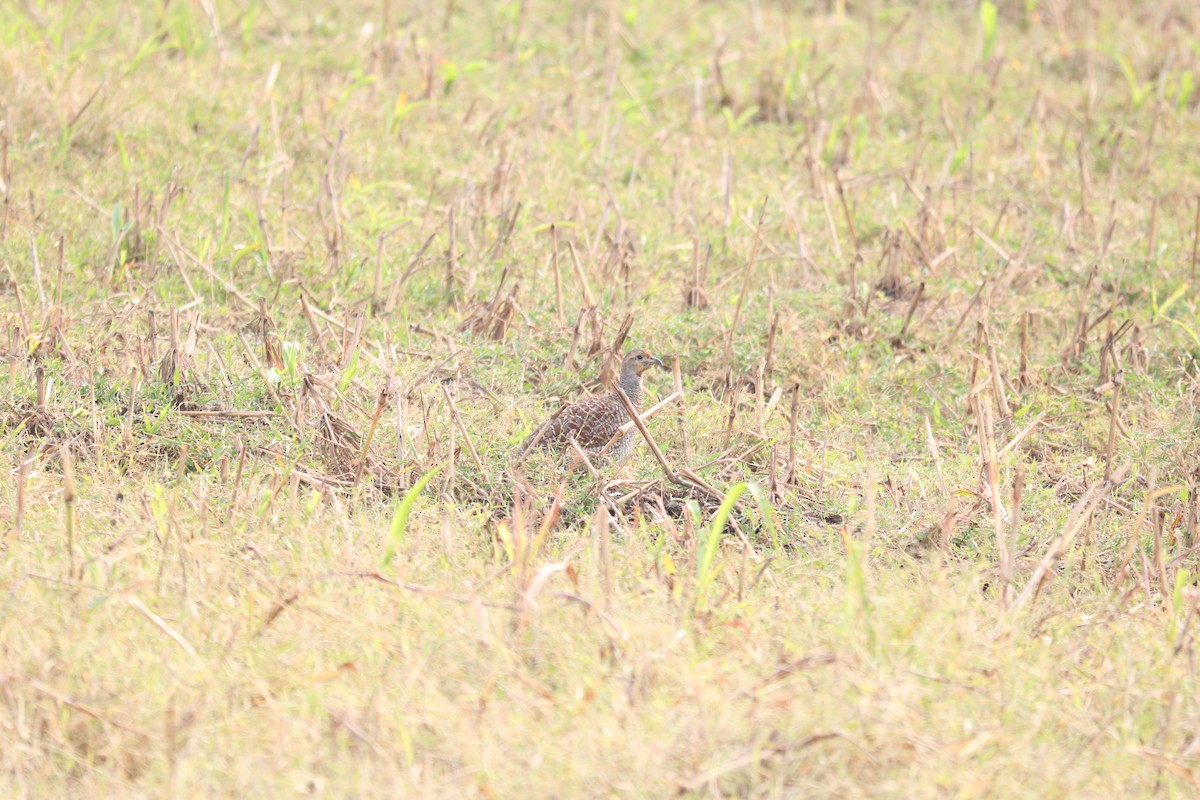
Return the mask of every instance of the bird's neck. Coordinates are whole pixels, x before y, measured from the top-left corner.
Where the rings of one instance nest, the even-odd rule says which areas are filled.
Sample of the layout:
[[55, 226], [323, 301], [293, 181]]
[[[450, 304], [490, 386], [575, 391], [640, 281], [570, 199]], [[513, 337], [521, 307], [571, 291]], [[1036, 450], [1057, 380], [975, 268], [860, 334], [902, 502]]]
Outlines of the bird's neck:
[[630, 368], [622, 370], [619, 381], [619, 385], [629, 397], [635, 408], [641, 409], [643, 400], [643, 385], [641, 376], [637, 373], [635, 369]]

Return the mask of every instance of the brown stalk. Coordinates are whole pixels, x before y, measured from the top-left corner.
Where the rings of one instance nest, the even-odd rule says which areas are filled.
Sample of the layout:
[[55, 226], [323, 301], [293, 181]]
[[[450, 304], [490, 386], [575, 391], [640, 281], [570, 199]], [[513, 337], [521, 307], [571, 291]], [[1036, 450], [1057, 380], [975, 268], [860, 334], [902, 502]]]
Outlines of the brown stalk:
[[[672, 393], [649, 409], [640, 414], [640, 419], [646, 421], [650, 419], [671, 403], [681, 400], [682, 395], [673, 391]], [[614, 444], [627, 433], [633, 430], [635, 423], [631, 419], [621, 425], [601, 450], [599, 455], [605, 455]]]
[[752, 271], [760, 248], [762, 228], [767, 200], [764, 196], [760, 209], [750, 256], [746, 263], [743, 273], [743, 279], [735, 311], [733, 322], [728, 332], [723, 359], [723, 366], [726, 376], [726, 389], [731, 388], [731, 372], [733, 340], [736, 335], [749, 285]]
[[131, 376], [126, 416], [123, 427], [122, 438], [125, 445], [127, 446], [132, 443], [132, 428], [134, 411], [136, 400], [136, 394], [138, 379], [138, 372], [136, 368], [131, 368]]
[[1185, 545], [1189, 549], [1195, 548], [1197, 540], [1200, 536], [1200, 500], [1197, 496], [1197, 490], [1200, 486], [1200, 467], [1193, 471], [1189, 481], [1187, 506], [1188, 510]]
[[931, 428], [928, 415], [924, 419], [927, 441], [935, 466], [938, 478], [939, 488], [943, 498], [949, 494], [943, 473], [939, 450]]
[[967, 408], [968, 412], [978, 413], [976, 397], [980, 390], [978, 379], [979, 364], [984, 360], [985, 348], [985, 324], [981, 319], [977, 324], [977, 334], [975, 347], [970, 355], [971, 363], [970, 379], [968, 385]]
[[316, 319], [308, 302], [303, 293], [301, 293], [299, 299], [302, 312], [312, 331], [314, 338], [322, 347], [322, 349], [326, 349], [327, 344], [326, 340], [327, 334], [331, 333], [328, 328], [323, 332], [318, 325]]
[[[243, 347], [243, 352], [252, 366], [258, 373], [264, 387], [278, 406], [283, 410], [286, 406], [266, 374], [261, 364], [247, 340], [244, 333], [239, 332], [238, 339]], [[284, 413], [283, 418], [299, 431], [303, 432], [296, 424], [294, 418]]]
[[[825, 218], [829, 229], [837, 262], [842, 263], [844, 258], [829, 202], [827, 183], [822, 175], [819, 180], [819, 185]], [[856, 282], [852, 277], [849, 281], [848, 292], [851, 299], [855, 299], [857, 290]]]
[[1088, 278], [1080, 293], [1077, 311], [1075, 331], [1073, 336], [1062, 356], [1064, 366], [1068, 366], [1071, 360], [1079, 357], [1086, 351], [1087, 343], [1087, 333], [1091, 327], [1089, 323], [1088, 304], [1098, 272], [1099, 264], [1094, 264], [1089, 272]]
[[1120, 340], [1135, 324], [1132, 319], [1127, 319], [1114, 331], [1110, 316], [1110, 320], [1104, 342], [1100, 351], [1100, 379], [1102, 383], [1110, 380], [1110, 375], [1123, 369], [1118, 352], [1117, 345]]
[[903, 325], [898, 335], [898, 339], [903, 340], [917, 307], [921, 300], [925, 291], [926, 283], [921, 281], [907, 311]]
[[688, 469], [682, 469], [678, 472], [672, 469], [645, 425], [641, 419], [628, 396], [621, 387], [616, 386], [617, 395], [625, 406], [628, 414], [649, 446], [656, 459], [662, 468], [667, 478], [672, 482], [685, 487], [697, 486], [719, 499], [724, 499], [722, 495]]
[[1005, 576], [1011, 576], [1010, 555], [1006, 533], [1003, 523], [1004, 510], [1001, 501], [993, 421], [990, 407], [985, 402], [978, 402], [976, 406], [977, 428], [978, 438], [989, 502], [992, 508], [995, 537], [1001, 580], [1000, 603], [1002, 611], [1007, 605], [1011, 588], [1005, 580]]
[[36, 388], [36, 408], [39, 415], [44, 416], [47, 414], [48, 390], [45, 368], [42, 364], [38, 364], [35, 372]]
[[1107, 482], [1111, 478], [1113, 457], [1115, 452], [1116, 437], [1119, 421], [1119, 405], [1123, 380], [1123, 373], [1119, 372], [1113, 377], [1114, 390], [1111, 404], [1110, 425], [1106, 453], [1106, 458], [1104, 478]]
[[741, 385], [737, 383], [729, 394], [729, 410], [727, 418], [727, 425], [724, 434], [722, 449], [728, 449], [730, 442], [734, 423], [736, 418], [737, 408], [738, 391]]
[[559, 261], [559, 257], [558, 234], [556, 225], [551, 224], [550, 228], [552, 241], [553, 253], [552, 258], [555, 287], [556, 309], [556, 320], [559, 325], [564, 324], [564, 306], [561, 273]]
[[615, 384], [618, 379], [622, 348], [634, 323], [634, 318], [632, 312], [627, 312], [608, 349], [609, 353], [602, 366], [599, 378], [602, 385], [608, 388]]
[[[326, 246], [335, 268], [341, 266], [342, 244], [344, 240], [339, 194], [340, 187], [337, 180], [337, 162], [344, 139], [344, 131], [340, 131], [334, 143], [324, 172], [320, 177], [320, 190], [316, 198], [318, 215], [322, 224], [325, 228]], [[329, 209], [333, 222], [332, 229], [326, 223], [324, 214], [320, 213], [320, 209], [322, 198], [327, 198]]]
[[532, 498], [519, 482], [515, 481], [512, 496], [511, 524], [509, 528], [513, 553], [511, 563], [512, 572], [515, 579], [516, 589], [518, 596], [529, 587], [527, 572], [529, 564], [527, 556], [528, 518], [532, 509]]
[[705, 127], [704, 122], [703, 78], [697, 74], [693, 79], [691, 90], [690, 113], [689, 119], [692, 130], [697, 133], [703, 133]]
[[[953, 259], [953, 266], [956, 271], [959, 265], [958, 252], [960, 250], [959, 235], [960, 220], [958, 202], [958, 182], [951, 183], [951, 193], [952, 207], [951, 218], [952, 222], [951, 231], [951, 247], [954, 252]], [[943, 120], [946, 121], [945, 116], [945, 110], [943, 106]], [[957, 143], [957, 137], [956, 133], [954, 137]]]
[[[599, 474], [584, 450], [579, 445], [575, 439], [571, 437], [568, 442], [576, 454], [569, 466], [569, 470], [575, 470], [582, 465], [592, 479], [599, 479]], [[535, 445], [537, 441], [535, 438]]]
[[11, 199], [13, 192], [11, 174], [9, 170], [9, 132], [11, 128], [11, 118], [9, 108], [5, 103], [4, 124], [0, 132], [0, 190], [3, 194], [3, 214], [0, 218], [0, 240], [7, 238], [7, 224]]
[[1099, 504], [1111, 493], [1114, 488], [1122, 483], [1133, 463], [1129, 462], [1114, 471], [1109, 478], [1091, 486], [1073, 507], [1060, 535], [1052, 542], [1022, 591], [1013, 602], [1011, 610], [1015, 612], [1021, 608], [1040, 591], [1042, 584], [1052, 573], [1056, 564], [1067, 552], [1084, 523]]
[[429, 235], [422, 246], [409, 262], [405, 270], [391, 285], [385, 303], [385, 308], [389, 310], [395, 307], [400, 290], [408, 279], [422, 266], [421, 259], [436, 238], [436, 232]]
[[941, 310], [946, 303], [949, 296], [943, 295], [930, 305], [930, 308], [925, 311], [920, 319], [913, 325], [912, 330], [914, 332], [922, 328], [929, 320], [934, 318]]
[[1156, 197], [1151, 199], [1150, 216], [1148, 225], [1146, 258], [1151, 261], [1154, 257], [1156, 241], [1156, 236], [1157, 216], [1159, 204], [1159, 199]]
[[54, 303], [55, 307], [61, 309], [62, 305], [62, 294], [65, 263], [64, 237], [60, 235], [58, 242], [57, 276], [56, 283]]
[[288, 201], [287, 184], [288, 171], [284, 169], [281, 175], [280, 206], [281, 238], [280, 243], [280, 247], [286, 251], [289, 241], [288, 211], [289, 207]]
[[778, 476], [779, 447], [773, 445], [770, 450], [770, 454], [768, 464], [768, 478], [771, 502], [777, 503], [781, 502], [782, 498]]
[[1029, 340], [1029, 331], [1031, 316], [1029, 311], [1022, 312], [1020, 332], [1020, 346], [1019, 369], [1017, 381], [1019, 386], [1024, 389], [1028, 389], [1033, 385], [1029, 372], [1028, 350]]
[[[310, 304], [310, 308], [311, 312], [331, 326], [341, 329], [344, 333], [352, 330], [345, 324], [323, 311], [316, 304]], [[379, 357], [374, 354], [368, 349], [363, 348], [359, 352], [360, 356], [365, 358], [373, 365], [382, 370], [387, 369]], [[302, 292], [308, 292], [308, 289], [302, 284], [298, 284]], [[414, 330], [419, 330], [414, 324]]]
[[873, 546], [877, 530], [877, 476], [873, 465], [868, 471], [864, 495], [864, 508], [866, 517], [865, 524], [865, 537], [864, 542], [867, 548], [862, 557], [863, 569], [867, 567], [867, 556]]
[[1081, 139], [1076, 146], [1076, 159], [1079, 176], [1079, 194], [1080, 210], [1079, 215], [1084, 216], [1091, 217], [1088, 207], [1088, 190], [1090, 182], [1089, 176], [1086, 165], [1086, 159], [1084, 150], [1085, 144]]
[[45, 319], [47, 302], [41, 274], [40, 265], [35, 239], [31, 231], [29, 234], [29, 245], [32, 267], [39, 298], [39, 305], [41, 316]]
[[488, 252], [488, 257], [495, 260], [500, 260], [503, 256], [504, 250], [509, 242], [524, 205], [518, 201], [513, 207], [511, 212], [502, 211], [496, 240]]
[[1099, 259], [1102, 260], [1106, 257], [1117, 222], [1116, 205], [1116, 199], [1114, 198], [1110, 201], [1109, 218], [1099, 252]]
[[381, 232], [378, 237], [377, 243], [376, 262], [376, 266], [373, 279], [373, 285], [371, 294], [373, 302], [378, 302], [382, 280], [384, 241], [387, 233]]
[[621, 386], [617, 384], [616, 391], [631, 420], [645, 439], [656, 459], [669, 478], [675, 475], [674, 471], [666, 460], [628, 396]]
[[361, 480], [368, 458], [369, 450], [387, 399], [387, 390], [386, 386], [377, 393], [376, 406], [367, 435], [364, 440], [363, 447], [359, 458], [359, 462], [354, 475], [353, 485], [358, 485]]
[[148, 362], [154, 362], [158, 360], [157, 345], [157, 338], [158, 334], [157, 327], [157, 319], [154, 311], [152, 309], [147, 311], [147, 338]]
[[565, 362], [569, 368], [574, 368], [577, 364], [576, 356], [585, 321], [590, 314], [594, 313], [594, 309], [585, 308], [581, 308], [575, 324], [572, 331], [572, 339]]
[[[1146, 143], [1143, 153], [1143, 157], [1139, 170], [1143, 175], [1149, 171], [1151, 162], [1154, 152], [1155, 141], [1159, 124], [1159, 119], [1162, 109], [1163, 104], [1160, 102], [1155, 102], [1153, 109], [1153, 114], [1148, 132], [1145, 138]], [[1115, 170], [1117, 159], [1113, 159], [1113, 169]]]
[[601, 578], [601, 585], [605, 608], [611, 610], [615, 593], [613, 569], [613, 561], [611, 551], [611, 537], [609, 521], [609, 509], [601, 503], [597, 507], [594, 517], [594, 528], [597, 538], [598, 556]]
[[683, 398], [684, 390], [681, 373], [681, 362], [680, 355], [676, 354], [671, 356], [671, 368], [672, 372], [674, 393], [678, 396], [679, 402], [678, 404], [681, 410], [684, 406]]
[[237, 298], [252, 312], [257, 311], [257, 304], [247, 296], [239, 291], [234, 284], [220, 275], [208, 264], [184, 248], [178, 239], [159, 226], [158, 231], [160, 236], [166, 243], [185, 281], [190, 286], [183, 265], [183, 261], [180, 255], [186, 256], [191, 262], [202, 269], [220, 285], [224, 290]]
[[75, 579], [75, 557], [74, 544], [75, 522], [75, 486], [73, 460], [69, 442], [63, 442], [60, 452], [63, 474], [63, 493], [64, 517], [68, 563], [68, 579]]
[[1042, 411], [1023, 429], [998, 451], [998, 456], [1002, 457], [1015, 447], [1035, 428], [1036, 428], [1047, 415], [1047, 411]]
[[1160, 592], [1164, 593], [1168, 591], [1168, 584], [1165, 566], [1163, 548], [1163, 527], [1164, 521], [1162, 515], [1156, 514], [1154, 518], [1154, 565], [1159, 581]]
[[755, 398], [756, 418], [759, 431], [765, 437], [763, 430], [767, 412], [766, 403], [767, 399], [764, 394], [765, 376], [765, 360], [759, 362], [755, 369]]
[[595, 308], [596, 304], [585, 276], [585, 272], [572, 242], [568, 242], [568, 248], [571, 255], [576, 277], [579, 282], [584, 301], [584, 307], [590, 309]]
[[854, 248], [856, 254], [861, 253], [861, 249], [852, 217], [848, 204], [843, 184], [840, 178], [839, 170], [834, 169], [833, 175], [840, 203], [848, 228]]
[[727, 231], [731, 224], [733, 215], [732, 208], [732, 196], [734, 177], [733, 161], [729, 149], [724, 149], [722, 155], [722, 181], [724, 189], [723, 194], [723, 207], [722, 229]]
[[1011, 411], [1007, 400], [1003, 377], [1000, 369], [996, 350], [989, 337], [986, 349], [992, 375], [992, 383], [998, 411], [1002, 419], [1008, 419], [1011, 415]]
[[563, 496], [565, 484], [560, 482], [557, 488], [550, 508], [543, 518], [535, 541], [535, 551], [539, 551], [551, 531], [558, 525], [562, 518]]
[[237, 443], [239, 452], [237, 465], [234, 478], [234, 491], [232, 497], [232, 505], [236, 508], [241, 485], [241, 481], [246, 461], [247, 453], [247, 447], [244, 441], [238, 436]]
[[[154, 248], [155, 258], [161, 245], [165, 243], [172, 260], [192, 299], [191, 303], [199, 303], [201, 299], [192, 282], [180, 250], [176, 248], [177, 242], [173, 243], [166, 238], [164, 231], [165, 217], [156, 227], [160, 231], [160, 235], [156, 237]], [[220, 280], [208, 265], [200, 264], [215, 278]], [[226, 291], [230, 291], [230, 287], [226, 287]], [[238, 295], [240, 299], [247, 299]]]
[[180, 368], [182, 351], [180, 335], [180, 326], [179, 311], [177, 307], [172, 306], [169, 317], [169, 338], [171, 354], [169, 358], [164, 358], [164, 364], [169, 364], [170, 368], [169, 374], [163, 376], [163, 384], [174, 385], [178, 383], [181, 376]]
[[975, 294], [963, 312], [951, 333], [943, 344], [947, 346], [953, 345], [957, 338], [957, 336], [966, 319], [979, 300], [988, 282], [986, 277], [981, 283]]
[[988, 236], [994, 240], [998, 234], [1001, 223], [1010, 207], [1011, 203], [1011, 199], [1005, 199], [1000, 211], [997, 216], [995, 221], [992, 226]]
[[365, 316], [360, 312], [355, 313], [355, 322], [349, 338], [343, 345], [342, 357], [339, 366], [339, 370], [345, 370], [348, 366], [352, 356], [358, 348], [359, 340], [360, 342]]
[[188, 444], [183, 444], [180, 448], [176, 468], [176, 483], [182, 482], [186, 474], [189, 453]]
[[1198, 249], [1200, 249], [1200, 195], [1196, 196], [1196, 213], [1194, 225], [1193, 244], [1191, 253], [1190, 270], [1191, 281], [1195, 282], [1197, 275], [1197, 265]]
[[968, 215], [968, 242], [971, 260], [970, 266], [972, 274], [978, 274], [977, 260], [978, 256], [978, 249], [974, 238], [977, 233], [983, 233], [977, 229], [975, 222], [975, 183], [973, 135], [970, 107], [967, 120], [968, 154], [967, 191]]
[[[22, 330], [28, 333], [32, 331], [29, 318], [22, 299], [19, 282], [9, 262], [5, 259], [4, 264], [9, 276], [16, 302], [17, 307], [22, 323]], [[7, 208], [7, 199], [6, 201], [6, 210]]]
[[456, 405], [444, 382], [441, 386], [443, 393], [447, 400], [453, 421], [458, 428], [466, 443], [467, 448], [480, 474], [484, 474], [484, 466], [476, 450], [473, 445], [466, 427], [462, 420]]
[[774, 356], [776, 337], [779, 326], [779, 313], [774, 313], [768, 330], [766, 348], [763, 365], [763, 382], [768, 386], [772, 383], [773, 377], [775, 360]]
[[451, 426], [449, 430], [448, 455], [447, 458], [447, 471], [444, 492], [452, 498], [456, 482], [456, 434], [457, 430], [455, 426]]
[[796, 477], [796, 438], [798, 415], [798, 404], [800, 388], [799, 380], [792, 385], [789, 427], [788, 463], [789, 473], [786, 483], [790, 485], [795, 485]]
[[30, 465], [33, 459], [22, 457], [18, 464], [15, 477], [16, 491], [16, 506], [14, 512], [13, 536], [19, 537], [21, 533], [24, 514], [25, 499]]
[[453, 305], [455, 301], [455, 294], [454, 287], [457, 269], [457, 261], [456, 222], [454, 205], [450, 204], [447, 211], [448, 219], [448, 246], [446, 260], [445, 291], [447, 304]]
[[1012, 493], [1013, 510], [1009, 522], [1007, 549], [1009, 556], [1007, 574], [1002, 567], [1000, 574], [1002, 588], [1005, 594], [1004, 601], [1005, 607], [1012, 600], [1013, 588], [1012, 563], [1011, 555], [1015, 550], [1018, 537], [1025, 478], [1025, 470], [1023, 465], [1018, 464], [1015, 471]]
[[1158, 468], [1154, 466], [1150, 472], [1141, 510], [1135, 519], [1134, 523], [1126, 538], [1122, 562], [1115, 579], [1115, 586], [1123, 583], [1139, 538], [1142, 527], [1150, 514], [1154, 512], [1154, 502], [1160, 496], [1177, 490], [1182, 487], [1174, 486], [1167, 487], [1163, 490], [1157, 490]]
[[195, 650], [188, 641], [164, 620], [147, 607], [136, 595], [128, 592], [123, 598], [127, 604], [144, 616], [172, 640], [191, 657], [196, 666], [204, 667]]
[[17, 674], [10, 674], [5, 677], [11, 680], [22, 680], [37, 692], [51, 698], [61, 704], [115, 728], [145, 737], [146, 733], [138, 728], [107, 717], [99, 711], [60, 692], [54, 688], [28, 676]]

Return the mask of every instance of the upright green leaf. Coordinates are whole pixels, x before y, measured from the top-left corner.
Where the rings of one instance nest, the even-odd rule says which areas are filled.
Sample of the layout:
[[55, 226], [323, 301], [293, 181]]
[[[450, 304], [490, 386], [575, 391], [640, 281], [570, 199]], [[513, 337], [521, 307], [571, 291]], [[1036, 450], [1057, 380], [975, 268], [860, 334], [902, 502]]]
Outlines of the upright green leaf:
[[747, 483], [742, 482], [732, 486], [725, 496], [714, 517], [707, 536], [701, 546], [697, 566], [698, 585], [699, 589], [706, 588], [713, 578], [713, 568], [720, 540], [729, 517], [737, 500], [748, 488]]
[[771, 504], [767, 491], [757, 484], [749, 484], [748, 488], [758, 505], [769, 533], [774, 548], [778, 550], [781, 544], [773, 506]]
[[417, 498], [431, 478], [439, 471], [440, 467], [435, 467], [420, 478], [401, 499], [395, 509], [390, 526], [388, 544], [382, 562], [383, 567], [389, 565], [394, 558], [396, 553], [404, 538], [408, 518]]
[[997, 36], [998, 18], [998, 7], [989, 0], [983, 0], [980, 6], [980, 16], [983, 33], [983, 50], [982, 57], [985, 62], [990, 58], [993, 52]]

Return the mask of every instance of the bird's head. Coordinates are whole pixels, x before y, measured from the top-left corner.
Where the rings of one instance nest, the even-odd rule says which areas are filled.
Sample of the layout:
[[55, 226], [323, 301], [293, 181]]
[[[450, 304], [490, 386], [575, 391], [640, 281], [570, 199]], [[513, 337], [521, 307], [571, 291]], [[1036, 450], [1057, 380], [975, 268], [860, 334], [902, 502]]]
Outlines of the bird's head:
[[661, 368], [664, 366], [661, 360], [645, 350], [640, 349], [636, 349], [627, 353], [624, 358], [622, 366], [622, 371], [631, 369], [639, 376], [652, 367], [656, 366]]

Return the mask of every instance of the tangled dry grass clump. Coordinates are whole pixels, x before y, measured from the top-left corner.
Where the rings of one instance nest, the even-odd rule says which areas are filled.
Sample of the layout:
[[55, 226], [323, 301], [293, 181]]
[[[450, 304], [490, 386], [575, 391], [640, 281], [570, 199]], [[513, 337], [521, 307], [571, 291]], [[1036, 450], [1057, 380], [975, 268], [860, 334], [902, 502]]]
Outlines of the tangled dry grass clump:
[[[213, 0], [152, 5], [109, 0], [65, 6], [26, 3], [0, 19], [0, 569], [0, 794], [6, 796], [428, 796], [465, 797], [1190, 796], [1200, 789], [1200, 707], [1194, 694], [1200, 536], [1198, 249], [1200, 245], [1200, 26], [1189, 2], [910, 3], [782, 2], [399, 4]], [[651, 349], [670, 369], [651, 373], [630, 461], [569, 470], [570, 451], [509, 458], [518, 442], [563, 403], [612, 389], [625, 351]]]

